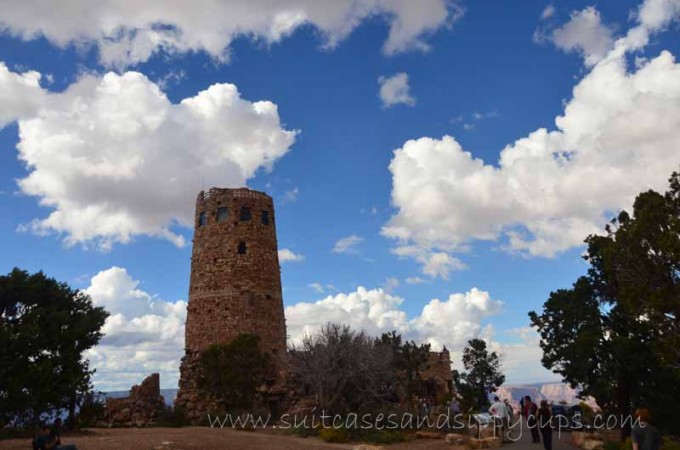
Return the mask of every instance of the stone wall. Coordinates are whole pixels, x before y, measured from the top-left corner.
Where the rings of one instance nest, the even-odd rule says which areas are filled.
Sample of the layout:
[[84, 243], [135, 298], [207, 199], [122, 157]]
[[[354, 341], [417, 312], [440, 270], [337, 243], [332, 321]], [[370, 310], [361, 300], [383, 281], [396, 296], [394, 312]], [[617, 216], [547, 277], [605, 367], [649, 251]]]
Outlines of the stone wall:
[[451, 392], [452, 386], [452, 372], [450, 354], [445, 346], [441, 352], [430, 352], [427, 360], [420, 369], [420, 376], [422, 380], [428, 382], [437, 402], [441, 403], [447, 395]]
[[211, 402], [200, 397], [196, 384], [199, 354], [212, 344], [227, 344], [243, 333], [257, 334], [260, 338], [261, 350], [270, 354], [278, 367], [277, 372], [283, 370], [286, 347], [286, 332], [281, 285], [273, 201], [268, 195], [245, 188], [237, 189], [223, 189], [213, 188], [206, 192], [200, 192], [197, 199], [185, 341], [186, 353], [180, 368], [180, 383], [176, 405], [183, 407], [193, 421], [205, 413]]
[[105, 419], [107, 426], [131, 426], [140, 427], [149, 426], [155, 424], [166, 407], [164, 399], [160, 394], [160, 380], [158, 372], [149, 376], [139, 385], [133, 386], [128, 397], [122, 398], [108, 398], [105, 405]]

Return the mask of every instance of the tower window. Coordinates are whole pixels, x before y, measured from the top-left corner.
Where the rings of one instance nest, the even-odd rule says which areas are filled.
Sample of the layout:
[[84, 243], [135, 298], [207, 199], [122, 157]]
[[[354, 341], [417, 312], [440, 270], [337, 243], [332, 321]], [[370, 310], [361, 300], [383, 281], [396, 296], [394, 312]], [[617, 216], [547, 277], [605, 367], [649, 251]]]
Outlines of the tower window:
[[251, 219], [251, 209], [248, 207], [242, 207], [240, 213], [240, 220], [243, 221], [250, 221]]
[[219, 207], [217, 210], [216, 215], [216, 219], [217, 223], [221, 223], [225, 222], [228, 218], [228, 212], [229, 212], [227, 207]]
[[269, 220], [269, 212], [267, 211], [262, 211], [261, 216], [261, 223], [264, 225], [269, 225], [270, 221]]
[[206, 217], [205, 212], [201, 212], [199, 215], [198, 222], [198, 226], [201, 227], [205, 225], [206, 223]]
[[246, 243], [242, 241], [238, 244], [237, 252], [238, 250], [238, 254], [246, 254], [247, 248]]

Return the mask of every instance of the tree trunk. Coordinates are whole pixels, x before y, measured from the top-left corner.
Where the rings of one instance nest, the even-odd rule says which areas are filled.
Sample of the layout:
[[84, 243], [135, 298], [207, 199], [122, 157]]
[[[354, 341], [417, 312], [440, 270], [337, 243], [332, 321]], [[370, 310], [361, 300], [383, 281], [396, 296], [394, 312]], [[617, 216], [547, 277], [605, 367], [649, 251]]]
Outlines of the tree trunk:
[[76, 394], [74, 393], [71, 397], [69, 404], [69, 415], [67, 421], [67, 426], [69, 430], [73, 431], [75, 427], [75, 413], [77, 400], [76, 398]]
[[[626, 379], [620, 379], [617, 387], [618, 391], [618, 410], [621, 418], [626, 418], [631, 413], [630, 406], [630, 382]], [[630, 422], [625, 420], [625, 425], [621, 429], [621, 442], [624, 442], [631, 434]]]

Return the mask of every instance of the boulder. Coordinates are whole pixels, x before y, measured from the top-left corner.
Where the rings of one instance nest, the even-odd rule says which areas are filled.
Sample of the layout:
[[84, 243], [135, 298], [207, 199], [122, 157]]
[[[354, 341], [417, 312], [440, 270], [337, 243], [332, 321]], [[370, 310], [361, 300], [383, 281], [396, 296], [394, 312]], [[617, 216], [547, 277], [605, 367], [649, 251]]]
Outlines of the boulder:
[[441, 433], [432, 431], [418, 431], [414, 434], [419, 438], [437, 439], [441, 439], [445, 436]]
[[586, 440], [582, 443], [581, 447], [585, 450], [591, 450], [600, 449], [604, 447], [604, 442], [600, 440], [596, 440], [592, 439], [594, 440]]
[[469, 429], [469, 435], [473, 437], [478, 438], [497, 437], [498, 431], [494, 430], [494, 426], [482, 426], [481, 429], [476, 425], [472, 425]]
[[455, 433], [450, 433], [445, 436], [445, 440], [447, 444], [454, 445], [464, 445], [466, 441], [466, 437], [463, 435]]

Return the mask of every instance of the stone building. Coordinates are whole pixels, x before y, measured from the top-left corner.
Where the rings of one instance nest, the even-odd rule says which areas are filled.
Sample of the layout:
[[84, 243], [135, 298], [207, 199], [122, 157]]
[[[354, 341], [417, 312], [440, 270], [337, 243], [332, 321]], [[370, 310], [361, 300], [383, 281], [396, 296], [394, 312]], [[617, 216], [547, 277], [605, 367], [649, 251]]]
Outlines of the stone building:
[[452, 385], [453, 379], [452, 374], [450, 354], [447, 348], [444, 346], [441, 352], [429, 352], [427, 359], [421, 368], [420, 374], [420, 378], [424, 381], [427, 395], [433, 396], [438, 403], [442, 403], [449, 395], [452, 391]]
[[129, 426], [142, 427], [155, 425], [158, 420], [165, 410], [165, 402], [160, 393], [160, 379], [158, 373], [153, 373], [140, 384], [132, 387], [128, 396], [123, 398], [107, 398], [105, 405], [105, 426]]
[[250, 333], [260, 336], [261, 350], [271, 355], [281, 380], [285, 371], [283, 362], [286, 350], [286, 332], [277, 245], [273, 199], [264, 193], [245, 188], [235, 189], [212, 188], [206, 192], [200, 192], [196, 201], [195, 222], [188, 306], [185, 335], [185, 353], [180, 369], [179, 391], [175, 404], [185, 409], [189, 418], [196, 421], [206, 414], [211, 406], [207, 400], [201, 398], [196, 384], [199, 354], [211, 345], [231, 343], [239, 334]]

